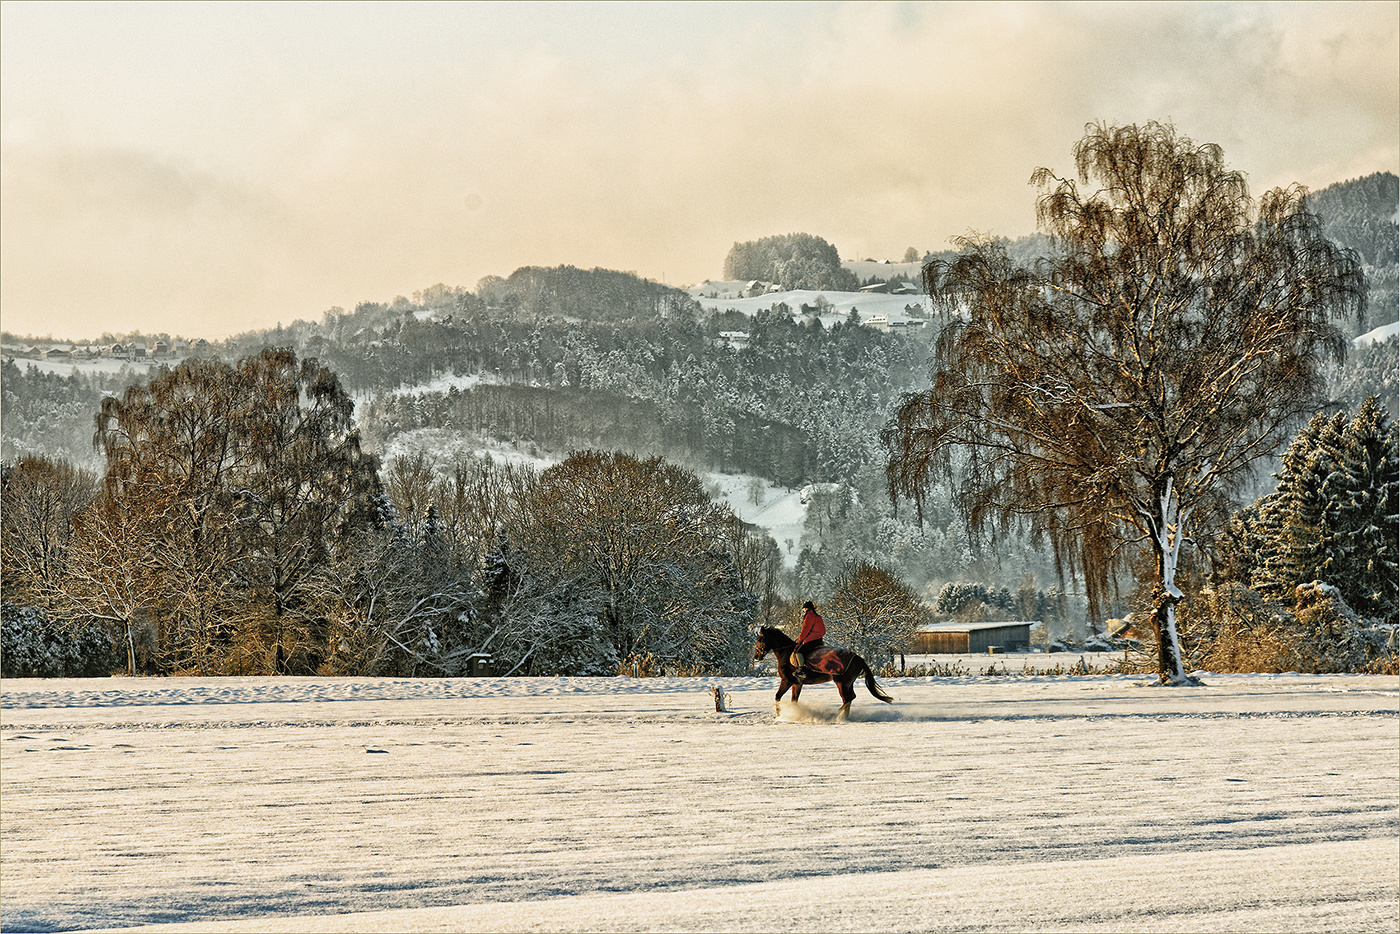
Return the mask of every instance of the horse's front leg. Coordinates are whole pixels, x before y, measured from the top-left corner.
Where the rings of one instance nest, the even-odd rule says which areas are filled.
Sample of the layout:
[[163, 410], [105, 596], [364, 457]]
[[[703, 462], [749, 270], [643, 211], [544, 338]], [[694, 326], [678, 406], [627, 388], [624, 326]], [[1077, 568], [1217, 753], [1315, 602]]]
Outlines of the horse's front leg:
[[790, 687], [794, 688], [794, 700], [799, 686], [794, 684], [783, 677], [778, 690], [775, 695], [775, 716], [781, 716], [781, 699]]

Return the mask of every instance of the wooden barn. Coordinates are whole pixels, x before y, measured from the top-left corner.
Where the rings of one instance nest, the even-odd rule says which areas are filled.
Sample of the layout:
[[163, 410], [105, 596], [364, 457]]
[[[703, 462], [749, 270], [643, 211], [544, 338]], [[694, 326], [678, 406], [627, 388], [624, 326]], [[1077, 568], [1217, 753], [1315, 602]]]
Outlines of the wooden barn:
[[1007, 651], [1026, 651], [1030, 644], [1030, 630], [1035, 623], [1031, 621], [1004, 621], [976, 623], [940, 623], [920, 626], [916, 632], [911, 654], [983, 654], [995, 647]]

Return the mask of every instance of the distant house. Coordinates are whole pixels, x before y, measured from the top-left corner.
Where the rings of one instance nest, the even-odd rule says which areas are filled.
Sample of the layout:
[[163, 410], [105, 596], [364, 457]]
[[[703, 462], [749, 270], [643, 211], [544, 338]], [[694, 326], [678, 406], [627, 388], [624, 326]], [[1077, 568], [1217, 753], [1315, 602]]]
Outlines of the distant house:
[[55, 346], [51, 346], [42, 350], [39, 354], [39, 359], [47, 361], [65, 359], [69, 357], [69, 350]]
[[147, 344], [138, 342], [130, 345], [130, 355], [132, 359], [143, 359], [147, 357], [148, 351]]
[[742, 290], [742, 297], [757, 297], [766, 294], [782, 291], [781, 287], [774, 283], [770, 283], [759, 280], [748, 281]]
[[873, 315], [866, 318], [862, 323], [866, 326], [882, 330], [888, 330], [890, 326], [890, 321], [886, 315]]
[[117, 342], [108, 346], [105, 352], [107, 356], [117, 359], [129, 359], [129, 350], [127, 346], [121, 343]]
[[170, 352], [170, 346], [165, 340], [157, 340], [151, 347], [151, 354], [155, 357], [166, 357]]
[[735, 349], [742, 349], [748, 346], [749, 340], [749, 333], [744, 331], [721, 331], [719, 335], [720, 342]]
[[1035, 621], [1003, 621], [1003, 622], [926, 624], [917, 629], [911, 654], [982, 654], [995, 647], [1010, 651], [1024, 651], [1030, 647], [1030, 631]]

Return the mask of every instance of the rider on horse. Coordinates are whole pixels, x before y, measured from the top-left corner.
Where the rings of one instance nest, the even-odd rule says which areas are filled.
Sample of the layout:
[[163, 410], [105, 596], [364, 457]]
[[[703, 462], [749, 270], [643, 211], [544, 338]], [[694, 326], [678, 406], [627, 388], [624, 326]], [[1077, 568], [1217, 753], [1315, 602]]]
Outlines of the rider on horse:
[[804, 670], [807, 652], [823, 647], [823, 640], [825, 633], [825, 627], [823, 619], [816, 611], [812, 601], [806, 601], [803, 606], [805, 612], [797, 644], [794, 648], [790, 660], [794, 670], [793, 679], [800, 683], [805, 680]]

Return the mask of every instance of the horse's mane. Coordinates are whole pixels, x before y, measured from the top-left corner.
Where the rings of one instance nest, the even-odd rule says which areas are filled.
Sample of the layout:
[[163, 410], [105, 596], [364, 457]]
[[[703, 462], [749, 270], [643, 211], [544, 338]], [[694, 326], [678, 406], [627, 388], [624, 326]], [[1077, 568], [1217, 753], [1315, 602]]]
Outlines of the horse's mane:
[[780, 647], [785, 644], [790, 645], [796, 645], [795, 641], [780, 629], [769, 627], [761, 627], [759, 631], [767, 645]]

